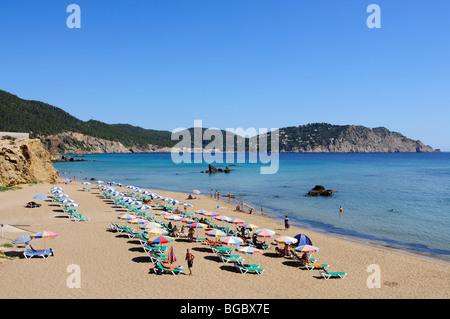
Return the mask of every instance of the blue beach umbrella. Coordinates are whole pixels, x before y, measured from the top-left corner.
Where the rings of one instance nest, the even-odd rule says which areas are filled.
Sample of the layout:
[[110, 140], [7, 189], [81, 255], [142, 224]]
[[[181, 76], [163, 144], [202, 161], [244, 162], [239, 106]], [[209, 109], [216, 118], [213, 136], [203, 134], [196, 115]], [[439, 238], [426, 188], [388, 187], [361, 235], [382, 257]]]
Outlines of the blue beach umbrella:
[[153, 208], [149, 205], [142, 205], [136, 208], [139, 210], [147, 210], [151, 208]]
[[46, 199], [47, 197], [48, 196], [41, 194], [37, 194], [39, 195], [36, 195], [32, 198], [37, 199]]

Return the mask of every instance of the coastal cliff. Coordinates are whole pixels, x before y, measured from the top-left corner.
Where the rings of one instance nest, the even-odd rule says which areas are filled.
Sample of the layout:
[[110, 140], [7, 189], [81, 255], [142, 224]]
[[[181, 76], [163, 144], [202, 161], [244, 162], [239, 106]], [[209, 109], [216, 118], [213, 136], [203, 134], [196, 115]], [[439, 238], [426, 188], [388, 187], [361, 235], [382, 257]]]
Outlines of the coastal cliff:
[[333, 125], [326, 123], [316, 123], [307, 125], [283, 128], [279, 130], [280, 136], [280, 152], [324, 152], [347, 153], [361, 153], [380, 152], [384, 153], [395, 152], [434, 152], [435, 150], [431, 147], [422, 143], [421, 141], [408, 138], [397, 132], [393, 132], [383, 127], [373, 128], [351, 125]]
[[56, 182], [58, 175], [58, 171], [54, 168], [50, 158], [49, 152], [45, 150], [39, 139], [24, 139], [18, 138], [4, 137], [0, 139], [0, 186], [6, 187], [33, 182], [37, 182], [52, 183]]
[[39, 136], [46, 149], [50, 151], [52, 160], [59, 160], [61, 156], [60, 153], [88, 154], [111, 153], [129, 153], [170, 152], [170, 147], [161, 147], [151, 144], [141, 145], [125, 146], [122, 142], [109, 140], [97, 137], [87, 135], [75, 132], [64, 132], [59, 134], [44, 136]]

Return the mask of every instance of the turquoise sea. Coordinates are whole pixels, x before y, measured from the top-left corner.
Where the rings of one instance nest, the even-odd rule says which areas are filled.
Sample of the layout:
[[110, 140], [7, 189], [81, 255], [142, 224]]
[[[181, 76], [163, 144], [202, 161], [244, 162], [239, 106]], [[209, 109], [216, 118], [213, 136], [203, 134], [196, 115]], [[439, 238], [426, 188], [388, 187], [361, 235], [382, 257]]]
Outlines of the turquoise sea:
[[[288, 214], [293, 224], [327, 233], [331, 235], [343, 236], [366, 242], [382, 244], [419, 253], [450, 260], [450, 153], [371, 153], [367, 154], [293, 153], [280, 153], [278, 173], [270, 175], [260, 175], [260, 163], [236, 163], [231, 173], [204, 174], [199, 172], [208, 168], [208, 163], [186, 163], [176, 164], [172, 161], [170, 153], [143, 153], [137, 154], [87, 154], [84, 162], [54, 163], [62, 176], [81, 180], [95, 178], [107, 182], [112, 181], [143, 188], [187, 192], [196, 189], [209, 196], [211, 189], [219, 191], [224, 199], [228, 191], [238, 199], [253, 207], [256, 214], [263, 205], [264, 213], [280, 221]], [[316, 185], [322, 185], [326, 188], [338, 191], [332, 198], [304, 197], [306, 193]], [[225, 164], [212, 164], [219, 168], [224, 168]], [[343, 206], [343, 213], [339, 213], [339, 206]]]

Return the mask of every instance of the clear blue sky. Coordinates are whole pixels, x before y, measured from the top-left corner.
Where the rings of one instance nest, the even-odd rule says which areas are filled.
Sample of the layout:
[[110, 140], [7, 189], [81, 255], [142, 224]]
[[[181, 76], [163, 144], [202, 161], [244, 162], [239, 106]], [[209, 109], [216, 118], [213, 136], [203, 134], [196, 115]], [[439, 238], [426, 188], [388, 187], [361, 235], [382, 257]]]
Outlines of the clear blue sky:
[[[83, 120], [95, 119], [108, 123], [128, 123], [146, 128], [172, 130], [179, 127], [192, 127], [195, 120], [202, 120], [205, 127], [232, 128], [273, 128], [318, 122], [364, 125], [370, 127], [382, 126], [443, 150], [450, 150], [450, 0], [421, 1], [307, 0], [94, 0], [39, 0], [1, 0], [0, 5], [0, 88], [26, 99], [40, 100], [59, 107]], [[66, 26], [67, 6], [73, 2], [81, 7], [81, 29], [70, 29]], [[381, 6], [381, 29], [368, 29], [366, 7], [373, 2]]]

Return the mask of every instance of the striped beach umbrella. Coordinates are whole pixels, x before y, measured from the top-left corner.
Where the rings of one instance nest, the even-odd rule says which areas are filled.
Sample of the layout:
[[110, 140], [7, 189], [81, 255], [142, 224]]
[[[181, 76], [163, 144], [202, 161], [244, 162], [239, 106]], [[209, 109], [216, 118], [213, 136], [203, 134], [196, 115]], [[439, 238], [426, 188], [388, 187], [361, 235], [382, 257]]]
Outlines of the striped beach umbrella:
[[178, 221], [182, 219], [183, 219], [183, 217], [176, 215], [167, 215], [163, 218], [167, 220], [169, 220]]
[[139, 218], [136, 218], [128, 220], [128, 223], [133, 224], [147, 224], [148, 222], [147, 220]]
[[155, 235], [167, 235], [168, 233], [167, 231], [161, 228], [157, 227], [154, 227], [150, 229], [145, 229], [144, 232]]
[[203, 215], [209, 211], [203, 210], [199, 210], [194, 213], [196, 213], [202, 215]]
[[75, 201], [72, 199], [67, 198], [65, 199], [60, 203], [67, 204], [72, 203]]
[[245, 229], [254, 230], [259, 229], [259, 226], [249, 223], [242, 225], [239, 227], [244, 227]]
[[319, 251], [319, 248], [309, 245], [302, 245], [295, 249], [296, 252], [308, 253], [315, 252]]
[[242, 239], [241, 239], [237, 237], [231, 236], [226, 236], [228, 237], [224, 237], [220, 238], [220, 242], [224, 244], [231, 245], [236, 245], [238, 246], [242, 244], [243, 243]]
[[213, 229], [213, 230], [208, 231], [205, 233], [207, 236], [216, 237], [216, 238], [221, 237], [226, 237], [227, 235], [226, 233], [221, 230], [217, 229]]
[[130, 221], [129, 220], [135, 219], [138, 217], [135, 215], [130, 214], [124, 213], [126, 214], [120, 214], [118, 217], [118, 219]]
[[58, 195], [54, 196], [60, 198], [66, 198], [70, 196], [68, 194], [64, 194], [63, 191], [55, 191], [54, 193]]
[[142, 205], [136, 208], [139, 210], [147, 210], [153, 208], [149, 205]]
[[228, 223], [239, 224], [245, 224], [245, 221], [235, 218], [237, 219], [233, 219], [227, 222], [230, 222]]
[[30, 236], [33, 238], [53, 238], [57, 236], [58, 235], [52, 232], [47, 231], [43, 231], [38, 233], [37, 233], [33, 235]]
[[67, 204], [64, 206], [71, 207], [77, 207], [81, 206], [77, 203], [72, 202]]
[[217, 213], [212, 211], [208, 211], [210, 212], [207, 212], [203, 214], [204, 216], [213, 217], [215, 217], [221, 215]]
[[147, 222], [147, 223], [140, 227], [140, 229], [146, 230], [149, 229], [155, 228], [159, 228], [163, 227], [158, 223], [152, 222]]
[[252, 255], [256, 253], [262, 253], [262, 251], [254, 247], [249, 246], [245, 246], [243, 247], [239, 247], [235, 249], [236, 251], [247, 254], [248, 255]]
[[293, 244], [295, 244], [297, 241], [297, 239], [292, 237], [286, 236], [281, 236], [274, 240], [275, 242], [279, 243], [283, 243], [288, 245]]
[[208, 226], [208, 225], [201, 223], [195, 222], [197, 223], [195, 223], [188, 225], [187, 226], [187, 227], [192, 228], [207, 228]]
[[155, 213], [158, 215], [164, 216], [168, 215], [172, 215], [172, 213], [165, 211], [159, 211]]
[[215, 218], [220, 221], [229, 222], [231, 219], [232, 221], [232, 218], [227, 216], [221, 215], [217, 216]]
[[172, 263], [176, 261], [177, 261], [177, 259], [175, 255], [173, 246], [170, 247], [165, 260], [163, 261], [166, 262], [167, 262], [171, 264]]
[[259, 237], [267, 238], [272, 237], [275, 235], [275, 231], [268, 229], [261, 229], [256, 231], [253, 233]]
[[150, 244], [162, 244], [167, 243], [173, 241], [173, 238], [166, 236], [157, 236], [155, 237], [149, 238], [147, 242]]
[[44, 247], [46, 247], [45, 240], [47, 238], [53, 238], [57, 236], [58, 235], [52, 232], [47, 231], [43, 231], [30, 236], [33, 238], [43, 238], [44, 240]]
[[193, 223], [193, 220], [189, 219], [185, 217], [181, 218], [183, 219], [177, 220], [181, 222], [190, 224]]

